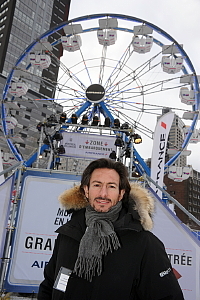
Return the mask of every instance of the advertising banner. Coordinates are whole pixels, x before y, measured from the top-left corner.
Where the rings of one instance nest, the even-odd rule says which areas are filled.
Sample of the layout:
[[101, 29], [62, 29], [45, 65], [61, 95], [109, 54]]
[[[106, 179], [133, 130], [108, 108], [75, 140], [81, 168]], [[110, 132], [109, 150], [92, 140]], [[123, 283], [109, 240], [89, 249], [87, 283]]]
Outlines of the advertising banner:
[[8, 223], [9, 214], [10, 210], [11, 202], [11, 196], [13, 181], [13, 176], [15, 175], [13, 175], [7, 179], [0, 186], [0, 257], [4, 256], [3, 255], [3, 252], [5, 239]]
[[156, 203], [156, 212], [154, 218], [154, 226], [153, 233], [164, 243], [167, 253], [172, 265], [175, 274], [182, 289], [184, 296], [184, 300], [198, 300], [200, 293], [200, 243], [196, 237], [185, 227], [182, 224], [171, 210], [166, 207], [166, 205], [157, 200]]
[[79, 182], [80, 178], [79, 176], [64, 174], [60, 174], [51, 172], [28, 170], [25, 173], [21, 190], [21, 202], [18, 213], [14, 240], [14, 244], [12, 246], [11, 261], [8, 272], [5, 287], [7, 291], [11, 291], [27, 293], [37, 292], [38, 286], [43, 279], [43, 271], [51, 256], [57, 234], [55, 232], [56, 229], [71, 219], [72, 214], [64, 210], [59, 204], [58, 197], [64, 190], [68, 189]]
[[[172, 112], [168, 112], [160, 117], [157, 123], [154, 134], [154, 138], [153, 145], [151, 161], [151, 177], [161, 188], [163, 185], [164, 167], [165, 161], [165, 157], [166, 151], [169, 132], [174, 118], [174, 113]], [[152, 186], [153, 189], [157, 194], [162, 200], [162, 192], [153, 185]]]
[[[21, 203], [18, 211], [14, 241], [11, 246], [12, 250], [10, 263], [4, 287], [8, 292], [12, 291], [24, 293], [37, 293], [39, 284], [43, 279], [43, 272], [44, 268], [51, 256], [56, 236], [55, 230], [62, 225], [71, 219], [72, 214], [60, 207], [58, 200], [58, 196], [65, 190], [80, 182], [80, 176], [50, 172], [42, 170], [38, 171], [29, 169], [24, 173], [21, 191]], [[174, 213], [159, 201], [157, 201], [154, 219], [154, 233], [164, 244], [175, 273], [183, 291], [186, 300], [199, 299], [200, 289], [199, 285], [200, 281], [200, 243], [191, 232], [180, 223]]]
[[96, 159], [101, 158], [109, 158], [109, 156], [112, 151], [116, 151], [116, 146], [114, 145], [116, 138], [116, 137], [102, 135], [95, 135], [83, 133], [65, 132], [62, 133], [63, 136], [63, 140], [61, 142], [65, 149], [65, 156], [73, 157], [88, 158], [92, 158]]

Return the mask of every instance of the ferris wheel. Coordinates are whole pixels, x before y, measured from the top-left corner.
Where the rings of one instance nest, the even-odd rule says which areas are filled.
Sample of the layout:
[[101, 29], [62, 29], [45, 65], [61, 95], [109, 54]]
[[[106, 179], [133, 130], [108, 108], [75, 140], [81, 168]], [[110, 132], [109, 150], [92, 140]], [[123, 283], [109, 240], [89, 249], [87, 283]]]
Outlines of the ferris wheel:
[[[62, 105], [64, 111], [58, 114], [52, 113], [50, 122], [57, 122], [56, 134], [61, 131], [75, 131], [86, 133], [114, 134], [118, 139], [119, 157], [132, 157], [134, 166], [140, 174], [149, 170], [140, 152], [147, 150], [146, 155], [150, 158], [154, 129], [158, 118], [164, 110], [172, 110], [185, 119], [186, 125], [183, 130], [183, 144], [176, 148], [174, 154], [166, 164], [166, 167], [170, 167], [186, 149], [189, 142], [195, 143], [200, 141], [200, 132], [196, 127], [199, 116], [199, 106], [200, 98], [198, 77], [190, 59], [185, 51], [184, 46], [179, 43], [165, 31], [153, 24], [135, 17], [117, 14], [96, 14], [76, 18], [62, 23], [44, 33], [27, 47], [17, 61], [7, 78], [2, 97], [2, 128], [9, 147], [17, 160], [23, 159], [13, 143], [10, 131], [15, 129], [16, 121], [6, 108], [5, 103], [9, 97], [13, 103], [16, 98], [23, 97], [33, 85], [38, 87], [42, 85], [51, 91], [53, 98], [47, 98], [35, 99], [35, 101], [43, 101], [48, 100], [53, 109], [56, 103]], [[45, 77], [45, 69], [51, 70], [52, 66], [60, 66], [57, 80]], [[53, 50], [57, 45], [62, 45], [63, 57], [59, 51], [56, 56]], [[41, 146], [41, 150], [51, 145], [51, 141]], [[46, 120], [43, 124], [35, 124], [40, 131]], [[51, 137], [47, 135], [47, 142]]]

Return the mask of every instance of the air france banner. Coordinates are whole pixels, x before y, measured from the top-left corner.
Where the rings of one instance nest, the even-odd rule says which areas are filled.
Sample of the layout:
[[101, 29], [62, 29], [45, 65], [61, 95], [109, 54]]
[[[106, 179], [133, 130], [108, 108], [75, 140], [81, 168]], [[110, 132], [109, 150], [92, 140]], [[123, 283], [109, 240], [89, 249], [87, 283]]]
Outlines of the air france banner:
[[[166, 151], [169, 132], [174, 118], [174, 113], [172, 112], [168, 112], [159, 118], [155, 129], [152, 153], [151, 162], [151, 177], [161, 188], [163, 185], [164, 168], [165, 160], [165, 155]], [[162, 200], [162, 192], [158, 188], [153, 185], [152, 186], [153, 189], [157, 194]]]
[[114, 145], [115, 141], [116, 138], [111, 136], [86, 134], [87, 133], [79, 133], [63, 132], [63, 138], [62, 142], [61, 142], [65, 149], [65, 156], [69, 156], [72, 157], [74, 156], [82, 158], [92, 158], [96, 159], [101, 158], [108, 158], [110, 154], [112, 151], [116, 151], [116, 146]]
[[200, 241], [190, 232], [186, 226], [184, 227], [180, 221], [170, 209], [164, 204], [158, 200], [156, 202], [156, 211], [154, 217], [154, 226], [153, 233], [164, 243], [167, 253], [172, 265], [176, 278], [177, 278], [183, 292], [185, 300], [199, 300], [200, 292]]
[[7, 291], [11, 291], [27, 293], [37, 292], [38, 286], [43, 279], [43, 271], [51, 256], [57, 234], [55, 232], [56, 229], [71, 219], [72, 213], [65, 211], [59, 204], [58, 197], [64, 190], [68, 189], [76, 184], [80, 181], [80, 177], [73, 175], [56, 173], [52, 172], [31, 170], [26, 170], [23, 180], [21, 194], [21, 202], [18, 213], [14, 242], [12, 246], [11, 261], [6, 280], [5, 287]]

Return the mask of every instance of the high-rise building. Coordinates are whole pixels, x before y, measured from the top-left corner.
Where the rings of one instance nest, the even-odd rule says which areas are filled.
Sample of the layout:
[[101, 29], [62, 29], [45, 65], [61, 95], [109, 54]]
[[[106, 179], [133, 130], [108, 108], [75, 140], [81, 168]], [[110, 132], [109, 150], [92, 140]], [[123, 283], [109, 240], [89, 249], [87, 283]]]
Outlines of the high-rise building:
[[[7, 0], [0, 0], [0, 73], [6, 77], [17, 60], [29, 44], [49, 29], [62, 22], [67, 20], [69, 11], [70, 3], [71, 0]], [[36, 71], [42, 74], [47, 78], [52, 79], [53, 82], [56, 82], [58, 73], [59, 66], [56, 64], [51, 64], [48, 69]], [[32, 82], [31, 88], [37, 92], [39, 92], [49, 97], [53, 97], [55, 89], [51, 86], [51, 87], [39, 85]], [[59, 44], [53, 48], [52, 52], [58, 57], [62, 57], [62, 45]], [[60, 34], [63, 35], [64, 31], [62, 31], [52, 34], [50, 42]], [[26, 64], [25, 60], [22, 64]]]
[[[177, 182], [170, 179], [166, 174], [164, 181], [167, 188], [167, 192], [173, 197], [181, 204], [193, 215], [199, 220], [200, 220], [200, 172], [196, 171], [197, 170], [192, 169], [191, 175], [188, 179], [181, 182]], [[175, 205], [175, 212], [176, 214], [183, 223], [187, 225], [193, 229], [200, 230], [200, 227], [195, 223], [191, 220], [189, 218], [186, 214], [177, 207]]]
[[[181, 118], [177, 115], [175, 114], [174, 118], [170, 131], [168, 141], [168, 149], [173, 149], [180, 150], [184, 140], [184, 133], [183, 129], [185, 125]], [[187, 162], [187, 157], [183, 155], [181, 155], [178, 160], [178, 164], [181, 168], [181, 166], [186, 166]], [[168, 153], [169, 159], [174, 155], [169, 154]]]
[[[67, 20], [71, 0], [0, 0], [0, 93], [2, 94], [3, 87], [6, 81], [6, 78], [20, 56], [27, 47], [29, 45], [42, 34], [54, 26]], [[46, 119], [53, 113], [60, 114], [63, 110], [61, 106], [48, 100], [39, 102], [35, 104], [33, 99], [44, 98], [53, 98], [55, 93], [55, 87], [60, 66], [52, 61], [48, 68], [43, 70], [37, 68], [33, 68], [32, 73], [39, 77], [47, 78], [51, 84], [48, 85], [48, 81], [44, 86], [40, 80], [32, 80], [28, 82], [29, 89], [27, 94], [19, 98], [15, 98], [14, 103], [10, 103], [11, 95], [8, 95], [6, 107], [8, 112], [17, 119], [18, 123], [15, 129], [15, 133], [11, 138], [13, 142], [18, 144], [19, 151], [23, 156], [25, 160], [32, 154], [37, 147], [38, 133], [36, 129], [37, 123]], [[52, 52], [52, 56], [61, 57], [63, 52], [62, 44], [58, 44], [53, 47]], [[0, 134], [0, 146], [4, 153], [9, 151], [6, 145], [2, 131]], [[52, 34], [48, 41], [51, 43], [61, 35], [64, 35], [64, 30]], [[21, 68], [26, 68], [28, 62], [25, 58], [21, 63]]]
[[[184, 139], [184, 129], [185, 125], [181, 118], [177, 115], [175, 113], [174, 118], [174, 119], [169, 133], [167, 151], [166, 156], [166, 160], [169, 161], [174, 155], [175, 154], [174, 151], [177, 151], [182, 148], [181, 147], [183, 143]], [[184, 166], [186, 166], [187, 162], [187, 157], [183, 155], [181, 155], [177, 161], [174, 163], [181, 167]], [[170, 109], [166, 108], [162, 110], [162, 114], [164, 114], [170, 111]], [[171, 149], [171, 153], [170, 151]]]
[[[167, 173], [164, 178], [164, 182], [166, 186], [167, 192], [179, 202], [185, 208], [199, 220], [200, 220], [200, 173], [192, 169], [191, 173], [188, 179], [181, 181], [183, 182], [178, 182], [168, 178]], [[168, 153], [166, 156], [167, 161], [171, 160], [169, 159], [176, 153], [172, 151], [180, 150], [184, 140], [184, 130], [185, 124], [179, 116], [175, 114], [173, 122], [170, 131], [168, 139]], [[189, 218], [182, 210], [175, 206], [175, 213], [183, 223], [189, 226], [190, 228], [198, 230], [200, 229], [198, 225], [191, 220]], [[187, 165], [187, 156], [182, 155], [174, 164], [180, 167], [183, 167]], [[169, 109], [163, 109], [162, 114], [166, 113], [170, 111]], [[170, 155], [170, 150], [172, 150], [171, 153]]]

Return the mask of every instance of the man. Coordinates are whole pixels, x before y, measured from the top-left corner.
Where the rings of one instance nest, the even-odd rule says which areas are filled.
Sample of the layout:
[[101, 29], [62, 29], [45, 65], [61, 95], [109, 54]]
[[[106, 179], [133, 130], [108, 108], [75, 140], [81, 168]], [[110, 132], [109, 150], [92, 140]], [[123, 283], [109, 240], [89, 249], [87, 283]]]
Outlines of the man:
[[38, 300], [58, 300], [62, 299], [81, 300], [183, 300], [183, 294], [177, 281], [162, 243], [149, 231], [152, 227], [151, 215], [153, 211], [154, 202], [146, 190], [136, 184], [129, 185], [126, 168], [122, 163], [107, 159], [99, 159], [90, 163], [83, 173], [80, 187], [75, 187], [63, 193], [59, 199], [65, 208], [74, 210], [71, 220], [57, 230], [58, 235], [52, 256], [44, 272], [45, 279], [39, 287]]

